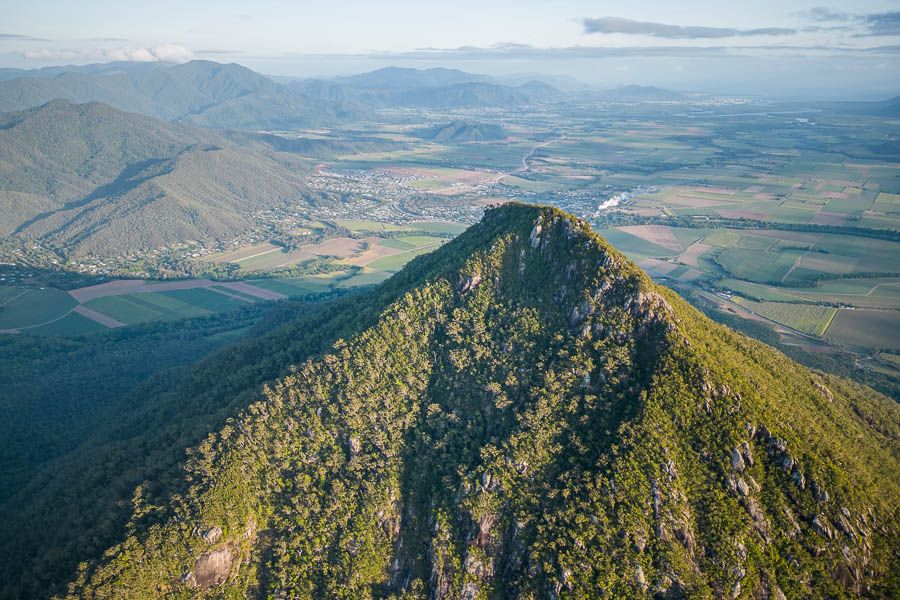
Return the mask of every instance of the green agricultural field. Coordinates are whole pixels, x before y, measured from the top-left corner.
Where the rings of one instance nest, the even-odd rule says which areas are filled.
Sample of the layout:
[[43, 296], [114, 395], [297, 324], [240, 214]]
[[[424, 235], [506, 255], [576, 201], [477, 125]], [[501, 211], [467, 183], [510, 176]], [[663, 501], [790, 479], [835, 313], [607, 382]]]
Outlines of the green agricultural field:
[[398, 240], [400, 239], [385, 238], [378, 241], [378, 245], [385, 247], [400, 250], [409, 250], [417, 247], [413, 244]]
[[630, 257], [638, 259], [649, 257], [670, 257], [680, 255], [679, 251], [672, 250], [658, 245], [621, 230], [613, 228], [599, 231], [599, 234], [621, 251]]
[[251, 295], [239, 290], [219, 285], [215, 285], [210, 288], [216, 290], [220, 290], [227, 295], [235, 296], [235, 297], [243, 299], [249, 302], [258, 302], [262, 299], [260, 297]]
[[395, 239], [416, 248], [429, 247], [440, 245], [446, 242], [446, 239], [432, 236], [410, 235], [412, 236], [403, 236]]
[[[225, 312], [238, 309], [248, 305], [248, 301], [235, 298], [213, 290], [202, 288], [190, 288], [188, 289], [167, 291], [161, 293], [166, 296], [173, 298], [188, 305], [196, 306], [212, 312]], [[232, 293], [229, 288], [228, 293]]]
[[816, 302], [824, 302], [866, 308], [874, 308], [900, 310], [900, 281], [896, 278], [848, 279], [829, 280], [821, 282], [814, 289], [803, 288], [784, 290], [788, 294], [797, 299]]
[[456, 235], [462, 233], [467, 227], [467, 225], [457, 223], [441, 222], [416, 222], [404, 226], [400, 229], [407, 231], [422, 231], [439, 234], [447, 234]]
[[336, 220], [335, 223], [339, 226], [344, 228], [352, 232], [366, 232], [377, 233], [387, 231], [397, 231], [402, 229], [402, 227], [394, 224], [368, 220]]
[[716, 282], [717, 287], [729, 290], [754, 300], [787, 302], [791, 302], [798, 299], [788, 294], [786, 290], [740, 280], [729, 278], [725, 278]]
[[789, 250], [772, 252], [756, 250], [748, 250], [736, 248], [726, 248], [719, 253], [717, 259], [719, 265], [734, 277], [762, 283], [767, 282], [780, 282], [794, 266], [803, 252], [799, 250]]
[[2, 296], [6, 299], [0, 300], [0, 329], [21, 329], [49, 323], [65, 316], [78, 304], [67, 292], [53, 288], [15, 288], [15, 293], [10, 292], [7, 286]]
[[340, 288], [348, 288], [378, 284], [390, 277], [392, 273], [385, 271], [372, 270], [368, 267], [364, 267], [360, 272], [346, 279], [340, 280], [335, 287]]
[[62, 318], [45, 325], [30, 328], [26, 330], [28, 334], [48, 336], [72, 336], [85, 335], [110, 330], [105, 326], [76, 312], [71, 312]]
[[301, 252], [296, 252], [289, 254], [280, 249], [240, 260], [235, 261], [241, 268], [242, 271], [256, 271], [279, 268], [285, 266], [309, 259], [308, 255]]
[[246, 281], [248, 283], [259, 288], [290, 296], [317, 294], [328, 292], [342, 282], [348, 279], [348, 274], [345, 270], [328, 273], [296, 277], [270, 278]]
[[0, 307], [5, 303], [21, 293], [26, 288], [22, 288], [13, 286], [0, 286]]
[[838, 309], [829, 307], [778, 302], [759, 302], [739, 297], [734, 297], [735, 302], [764, 317], [810, 335], [822, 336], [828, 328]]
[[897, 311], [887, 310], [851, 309], [841, 309], [834, 319], [825, 336], [830, 341], [837, 344], [855, 347], [882, 349], [895, 351], [900, 349], [900, 320], [897, 315]]
[[435, 247], [424, 247], [401, 253], [383, 257], [375, 260], [366, 265], [370, 269], [374, 271], [383, 271], [392, 273], [401, 270], [404, 265], [415, 257], [432, 251]]
[[200, 317], [208, 315], [214, 312], [162, 293], [150, 292], [152, 293], [130, 294], [123, 296], [109, 296], [88, 301], [85, 306], [108, 315], [126, 324], [141, 323], [148, 321], [169, 321], [194, 317]]
[[107, 315], [126, 324], [132, 324], [150, 321], [162, 320], [165, 312], [133, 301], [129, 296], [107, 296], [88, 301], [83, 305], [91, 309]]
[[551, 182], [533, 180], [515, 176], [507, 176], [502, 181], [503, 185], [514, 187], [525, 191], [536, 192], [545, 192], [559, 189], [558, 185]]

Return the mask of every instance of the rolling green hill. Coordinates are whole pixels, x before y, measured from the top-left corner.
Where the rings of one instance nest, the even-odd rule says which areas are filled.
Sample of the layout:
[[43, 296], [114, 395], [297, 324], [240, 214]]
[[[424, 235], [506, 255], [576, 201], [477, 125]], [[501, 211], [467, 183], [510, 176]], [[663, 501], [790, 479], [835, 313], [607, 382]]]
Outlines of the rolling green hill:
[[148, 117], [120, 111], [96, 102], [78, 105], [58, 100], [34, 109], [0, 115], [0, 232], [41, 239], [74, 256], [89, 254], [112, 256], [187, 240], [209, 240], [244, 231], [253, 223], [252, 216], [257, 210], [309, 198], [304, 181], [305, 167], [290, 155], [276, 152], [257, 140], [239, 145], [213, 132], [197, 128], [167, 123]]
[[[367, 294], [321, 306], [300, 319], [220, 353], [167, 385], [130, 399], [117, 427], [95, 437], [85, 450], [60, 459], [22, 519], [14, 499], [5, 508], [3, 539], [19, 539], [27, 530], [32, 558], [14, 572], [23, 579], [53, 556], [55, 568], [85, 560], [67, 591], [71, 597], [415, 597], [444, 598], [519, 597], [895, 597], [898, 591], [896, 507], [900, 408], [868, 388], [804, 369], [779, 353], [708, 321], [669, 290], [657, 286], [581, 222], [556, 209], [512, 204], [487, 211], [483, 221], [440, 249], [416, 259], [392, 279]], [[68, 499], [88, 506], [76, 515], [52, 516], [38, 532], [28, 524]], [[176, 468], [186, 443], [191, 447], [182, 468]], [[119, 538], [101, 557], [104, 541]]]

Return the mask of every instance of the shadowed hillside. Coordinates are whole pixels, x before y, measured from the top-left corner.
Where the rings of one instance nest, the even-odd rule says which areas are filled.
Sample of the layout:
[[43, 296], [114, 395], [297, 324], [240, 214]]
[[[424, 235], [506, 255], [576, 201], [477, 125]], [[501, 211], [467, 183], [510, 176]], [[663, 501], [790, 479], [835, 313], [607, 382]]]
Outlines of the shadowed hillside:
[[311, 197], [303, 180], [305, 166], [288, 154], [278, 154], [259, 140], [244, 140], [242, 147], [211, 131], [161, 122], [145, 116], [122, 112], [97, 102], [79, 105], [57, 100], [35, 109], [0, 116], [0, 233], [39, 238], [70, 254], [117, 255], [187, 240], [210, 240], [242, 232], [252, 224], [252, 214], [263, 208], [300, 203]]

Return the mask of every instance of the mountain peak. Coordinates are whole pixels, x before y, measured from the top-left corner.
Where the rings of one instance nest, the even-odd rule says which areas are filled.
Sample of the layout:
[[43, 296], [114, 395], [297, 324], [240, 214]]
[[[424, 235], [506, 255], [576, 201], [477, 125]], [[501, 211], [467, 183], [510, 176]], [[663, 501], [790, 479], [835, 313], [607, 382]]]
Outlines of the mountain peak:
[[[70, 589], [73, 595], [131, 594], [150, 589], [164, 594], [310, 596], [316, 597], [406, 594], [412, 597], [471, 598], [499, 593], [512, 596], [635, 597], [816, 597], [890, 593], [895, 520], [898, 414], [896, 405], [851, 383], [788, 365], [783, 355], [709, 322], [670, 291], [657, 286], [580, 220], [553, 208], [512, 203], [487, 210], [482, 221], [440, 249], [412, 261], [403, 271], [359, 302], [377, 314], [261, 392], [257, 400], [191, 452], [180, 485], [152, 497], [147, 487], [138, 489], [128, 537], [83, 571]], [[866, 418], [875, 410], [887, 427], [874, 430]]]

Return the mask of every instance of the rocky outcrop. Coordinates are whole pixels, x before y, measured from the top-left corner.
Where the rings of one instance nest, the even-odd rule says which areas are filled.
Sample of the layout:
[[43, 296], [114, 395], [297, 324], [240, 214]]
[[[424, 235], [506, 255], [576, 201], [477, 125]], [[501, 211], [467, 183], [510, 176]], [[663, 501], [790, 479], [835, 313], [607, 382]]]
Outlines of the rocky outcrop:
[[211, 545], [216, 543], [221, 539], [222, 535], [222, 529], [217, 526], [213, 526], [203, 531], [201, 536], [207, 543]]
[[193, 570], [185, 575], [182, 579], [182, 583], [194, 588], [205, 589], [220, 585], [226, 581], [230, 575], [233, 563], [233, 557], [231, 551], [227, 546], [217, 550], [203, 554], [196, 560]]

